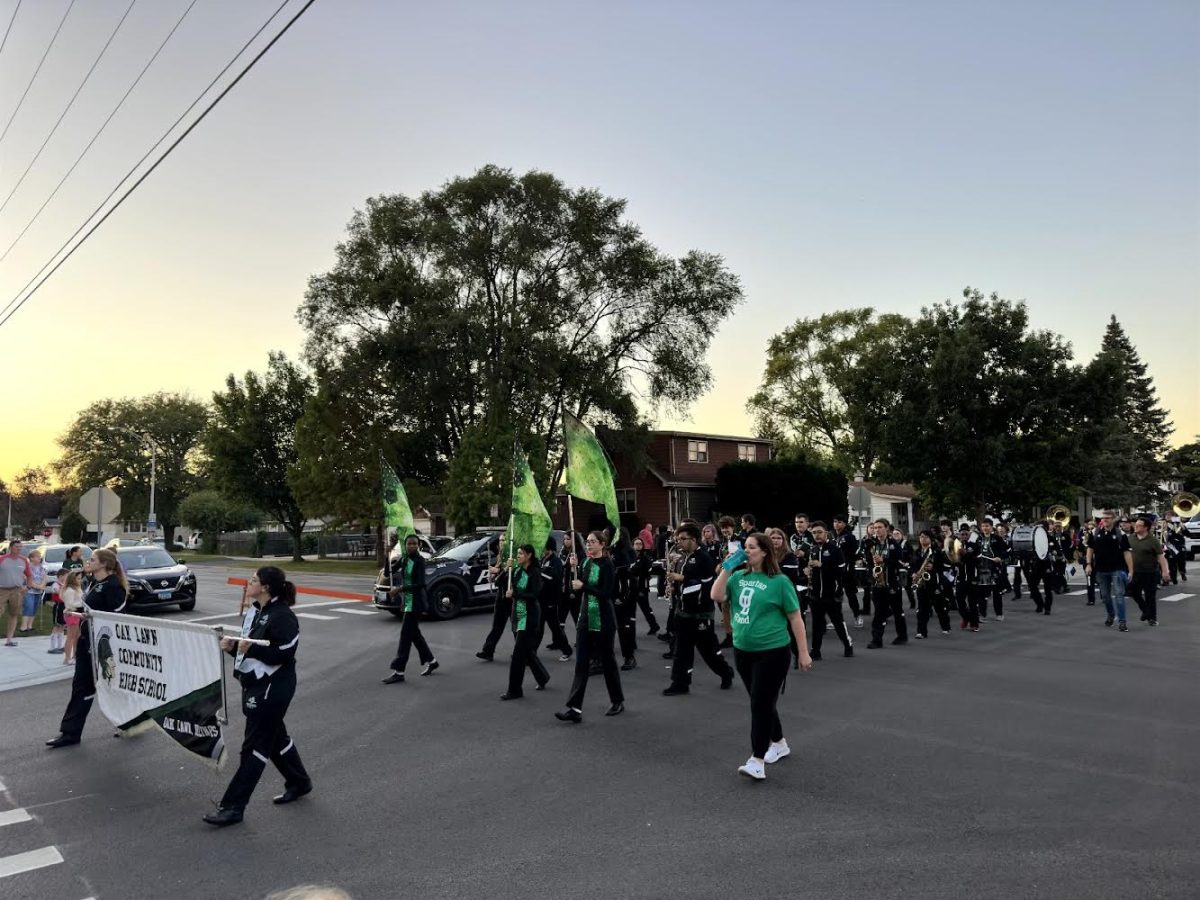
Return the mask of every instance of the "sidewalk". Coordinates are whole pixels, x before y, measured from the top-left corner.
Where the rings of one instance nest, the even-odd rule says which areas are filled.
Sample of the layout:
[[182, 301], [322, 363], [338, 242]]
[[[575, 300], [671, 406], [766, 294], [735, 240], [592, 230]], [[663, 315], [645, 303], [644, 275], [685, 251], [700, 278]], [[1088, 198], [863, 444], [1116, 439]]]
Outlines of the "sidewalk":
[[34, 637], [17, 637], [17, 647], [7, 647], [0, 645], [0, 692], [70, 678], [74, 671], [74, 666], [64, 665], [62, 654], [48, 654], [50, 638], [46, 636]]

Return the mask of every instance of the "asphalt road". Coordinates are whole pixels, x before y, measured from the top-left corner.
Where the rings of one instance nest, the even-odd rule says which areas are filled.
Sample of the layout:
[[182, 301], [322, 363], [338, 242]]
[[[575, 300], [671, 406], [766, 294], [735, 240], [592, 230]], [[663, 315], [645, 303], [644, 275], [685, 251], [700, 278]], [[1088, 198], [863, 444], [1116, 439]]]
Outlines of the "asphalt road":
[[[285, 808], [270, 805], [280, 778], [269, 768], [242, 825], [217, 832], [199, 821], [230, 777], [195, 762], [157, 733], [119, 742], [95, 709], [80, 747], [45, 751], [69, 692], [64, 682], [0, 694], [0, 863], [18, 853], [52, 849], [63, 862], [0, 878], [3, 898], [253, 898], [298, 882], [336, 882], [357, 897], [717, 898], [792, 895], [827, 898], [1195, 897], [1200, 879], [1200, 780], [1197, 776], [1200, 595], [1162, 604], [1159, 629], [1132, 624], [1128, 635], [1104, 627], [1102, 607], [1085, 608], [1083, 596], [1065, 596], [1049, 618], [1034, 615], [1030, 601], [1010, 602], [1005, 622], [877, 651], [865, 650], [866, 634], [855, 630], [856, 658], [830, 653], [812, 673], [791, 677], [779, 708], [793, 752], [754, 784], [734, 772], [748, 755], [748, 702], [741, 689], [719, 692], [715, 676], [699, 669], [691, 696], [662, 698], [667, 680], [659, 642], [641, 638], [640, 668], [624, 675], [628, 712], [609, 720], [602, 681], [593, 680], [580, 727], [557, 723], [573, 667], [544, 654], [553, 677], [549, 690], [502, 704], [509, 638], [493, 664], [474, 659], [491, 616], [476, 614], [423, 628], [443, 667], [436, 675], [395, 686], [380, 685], [399, 633], [399, 621], [351, 602], [301, 601], [302, 623], [298, 692], [288, 723], [317, 786], [312, 796]], [[197, 610], [171, 616], [195, 620], [235, 612], [240, 591], [223, 585], [229, 571], [205, 567]], [[368, 580], [321, 577], [320, 585], [365, 592]], [[229, 742], [240, 743], [241, 717], [235, 713]]]

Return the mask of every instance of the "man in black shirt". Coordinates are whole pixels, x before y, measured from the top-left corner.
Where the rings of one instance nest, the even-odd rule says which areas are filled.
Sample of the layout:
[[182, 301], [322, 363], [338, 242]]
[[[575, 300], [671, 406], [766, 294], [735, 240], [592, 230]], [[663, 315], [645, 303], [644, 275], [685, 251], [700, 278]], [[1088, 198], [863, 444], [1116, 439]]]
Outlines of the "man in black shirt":
[[891, 643], [901, 645], [908, 643], [907, 624], [904, 614], [899, 576], [903, 557], [902, 546], [890, 538], [890, 525], [883, 520], [876, 520], [871, 526], [871, 537], [863, 542], [863, 556], [872, 575], [871, 602], [875, 611], [872, 623], [872, 639], [868, 644], [868, 649], [877, 649], [883, 646], [882, 640], [889, 617], [893, 619], [897, 634]]
[[691, 523], [679, 526], [675, 535], [677, 549], [684, 557], [679, 571], [667, 575], [674, 583], [674, 592], [678, 599], [675, 621], [676, 640], [670, 685], [662, 692], [666, 696], [689, 693], [694, 656], [697, 650], [711, 670], [720, 676], [722, 689], [729, 689], [734, 679], [733, 670], [720, 651], [714, 629], [714, 604], [710, 594], [717, 566], [707, 552], [700, 548], [700, 530]]
[[833, 542], [842, 555], [845, 568], [842, 579], [842, 591], [846, 596], [857, 627], [862, 627], [864, 610], [860, 607], [858, 595], [858, 585], [855, 566], [859, 550], [859, 543], [852, 531], [848, 530], [846, 517], [836, 514], [833, 518]]
[[808, 563], [812, 616], [812, 659], [821, 660], [821, 649], [826, 627], [826, 617], [833, 623], [834, 630], [843, 645], [845, 657], [853, 657], [852, 641], [848, 634], [844, 621], [838, 592], [844, 579], [845, 564], [840, 550], [830, 539], [824, 523], [819, 521], [812, 524], [810, 529], [815, 542], [811, 550]]
[[1115, 616], [1121, 632], [1127, 632], [1125, 601], [1126, 584], [1133, 576], [1133, 562], [1131, 548], [1128, 538], [1123, 531], [1113, 526], [1114, 516], [1110, 510], [1102, 513], [1100, 525], [1092, 534], [1088, 544], [1085, 573], [1094, 576], [1106, 609], [1107, 617], [1104, 625], [1111, 626]]

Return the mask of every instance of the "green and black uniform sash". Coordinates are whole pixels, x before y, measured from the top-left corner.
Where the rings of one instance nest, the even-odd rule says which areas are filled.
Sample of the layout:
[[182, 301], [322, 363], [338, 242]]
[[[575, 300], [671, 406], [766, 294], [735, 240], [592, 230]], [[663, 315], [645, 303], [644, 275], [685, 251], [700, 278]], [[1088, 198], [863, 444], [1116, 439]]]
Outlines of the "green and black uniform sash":
[[527, 616], [527, 603], [525, 598], [528, 592], [529, 580], [529, 574], [525, 569], [518, 567], [517, 573], [513, 578], [514, 607], [513, 612], [515, 631], [522, 631], [526, 630]]
[[401, 588], [404, 595], [404, 612], [413, 612], [414, 594], [413, 576], [414, 560], [410, 557], [406, 557], [404, 564], [401, 570]]
[[584, 598], [586, 603], [588, 631], [601, 631], [601, 620], [600, 599], [594, 591], [600, 588], [601, 567], [589, 558], [582, 566], [581, 579], [584, 585]]

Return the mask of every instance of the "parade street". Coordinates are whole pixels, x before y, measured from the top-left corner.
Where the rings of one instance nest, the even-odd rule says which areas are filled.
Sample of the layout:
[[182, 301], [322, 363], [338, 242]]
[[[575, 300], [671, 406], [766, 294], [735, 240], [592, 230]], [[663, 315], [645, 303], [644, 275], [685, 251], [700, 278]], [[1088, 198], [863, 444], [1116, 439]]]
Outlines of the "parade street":
[[[512, 639], [506, 635], [492, 664], [474, 658], [492, 617], [477, 613], [422, 628], [442, 666], [433, 676], [383, 686], [401, 622], [362, 603], [300, 595], [299, 689], [287, 721], [316, 787], [311, 796], [285, 807], [270, 804], [282, 785], [270, 766], [241, 826], [216, 831], [202, 823], [233, 771], [213, 772], [156, 732], [118, 741], [97, 707], [78, 746], [48, 751], [70, 689], [64, 681], [0, 693], [0, 895], [7, 899], [260, 897], [273, 889], [312, 881], [337, 884], [357, 898], [718, 898], [790, 896], [822, 898], [1194, 897], [1200, 880], [1200, 786], [1195, 759], [1200, 740], [1200, 592], [1186, 583], [1163, 592], [1158, 629], [1142, 626], [1132, 603], [1129, 634], [1105, 627], [1103, 606], [1087, 607], [1078, 579], [1048, 617], [1035, 615], [1030, 600], [1006, 601], [1006, 622], [987, 621], [977, 635], [958, 629], [904, 646], [867, 650], [868, 631], [854, 629], [855, 657], [844, 660], [835, 638], [810, 674], [792, 672], [778, 708], [793, 751], [756, 784], [735, 771], [749, 754], [749, 707], [740, 683], [726, 692], [700, 663], [690, 696], [667, 697], [662, 644], [639, 629], [638, 669], [623, 673], [627, 713], [608, 719], [602, 681], [592, 679], [581, 726], [557, 722], [574, 666], [542, 650], [552, 680], [546, 691], [501, 703]], [[240, 590], [225, 579], [251, 571], [198, 566], [200, 603], [192, 613], [162, 613], [174, 619], [235, 623]], [[370, 579], [297, 574], [297, 584], [367, 593]], [[235, 763], [243, 731], [236, 684], [230, 679], [229, 763]]]

